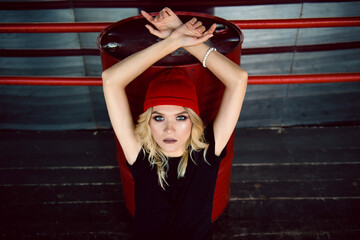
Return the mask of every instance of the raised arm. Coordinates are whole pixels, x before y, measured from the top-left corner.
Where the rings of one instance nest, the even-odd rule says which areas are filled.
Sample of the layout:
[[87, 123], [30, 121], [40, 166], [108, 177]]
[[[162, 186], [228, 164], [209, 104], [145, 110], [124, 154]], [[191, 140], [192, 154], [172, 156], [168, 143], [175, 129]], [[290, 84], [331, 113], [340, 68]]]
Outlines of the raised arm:
[[177, 48], [169, 41], [161, 41], [143, 50], [132, 55], [106, 70], [102, 73], [103, 85], [103, 90], [108, 112], [112, 126], [119, 142], [121, 145], [128, 163], [132, 165], [135, 162], [137, 155], [141, 148], [141, 146], [137, 140], [134, 132], [135, 126], [132, 119], [129, 103], [125, 92], [125, 88], [129, 83], [143, 72], [154, 63], [158, 60], [175, 50]]
[[[240, 114], [246, 90], [248, 76], [246, 71], [223, 55], [216, 51], [211, 51], [206, 60], [206, 67], [225, 85], [225, 89], [221, 104], [214, 122], [215, 150], [215, 154], [219, 155], [226, 145], [235, 128]], [[210, 47], [204, 44], [200, 44], [193, 47], [185, 47], [185, 49], [198, 59], [201, 63], [203, 60]]]
[[133, 164], [141, 147], [135, 136], [134, 130], [135, 128], [131, 115], [130, 108], [125, 91], [125, 87], [134, 79], [142, 73], [153, 64], [162, 58], [174, 51], [180, 47], [195, 45], [205, 41], [210, 38], [213, 34], [197, 34], [197, 36], [186, 34], [188, 30], [196, 32], [197, 20], [193, 18], [192, 20], [183, 25], [176, 30], [172, 32], [170, 36], [166, 39], [158, 42], [149, 47], [130, 56], [106, 70], [102, 74], [104, 95], [110, 119], [115, 133], [124, 151], [125, 156], [129, 164]]

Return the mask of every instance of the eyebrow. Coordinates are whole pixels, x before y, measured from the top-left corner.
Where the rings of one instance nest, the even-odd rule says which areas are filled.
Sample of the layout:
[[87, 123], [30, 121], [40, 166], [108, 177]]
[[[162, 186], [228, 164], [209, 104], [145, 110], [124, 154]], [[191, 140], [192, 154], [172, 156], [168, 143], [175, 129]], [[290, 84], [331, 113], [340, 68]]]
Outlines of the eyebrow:
[[[166, 115], [160, 112], [154, 111], [153, 110], [152, 115], [155, 114], [164, 115]], [[188, 112], [186, 111], [181, 112], [174, 115], [177, 115], [188, 114]]]

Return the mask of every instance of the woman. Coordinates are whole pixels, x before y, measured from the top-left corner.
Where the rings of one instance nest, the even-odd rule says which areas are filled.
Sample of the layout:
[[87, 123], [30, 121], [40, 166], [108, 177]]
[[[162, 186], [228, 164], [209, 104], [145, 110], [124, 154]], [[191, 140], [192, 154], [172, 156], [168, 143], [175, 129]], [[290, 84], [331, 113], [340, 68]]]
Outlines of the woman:
[[[133, 228], [134, 239], [211, 239], [211, 219], [212, 203], [218, 168], [225, 153], [225, 148], [238, 120], [247, 85], [247, 73], [240, 67], [212, 48], [203, 43], [213, 36], [216, 25], [212, 25], [208, 30], [195, 18], [184, 24], [169, 8], [165, 8], [154, 18], [142, 10], [143, 16], [156, 27], [146, 26], [151, 33], [163, 39], [147, 48], [132, 55], [103, 72], [103, 89], [112, 126], [123, 150], [135, 182], [135, 203], [136, 207]], [[213, 123], [204, 129], [199, 113], [194, 83], [179, 69], [166, 70], [150, 82], [144, 104], [144, 113], [140, 115], [137, 126], [133, 123], [125, 88], [130, 82], [159, 60], [181, 47], [183, 47], [213, 73], [225, 86], [223, 98], [217, 115]]]

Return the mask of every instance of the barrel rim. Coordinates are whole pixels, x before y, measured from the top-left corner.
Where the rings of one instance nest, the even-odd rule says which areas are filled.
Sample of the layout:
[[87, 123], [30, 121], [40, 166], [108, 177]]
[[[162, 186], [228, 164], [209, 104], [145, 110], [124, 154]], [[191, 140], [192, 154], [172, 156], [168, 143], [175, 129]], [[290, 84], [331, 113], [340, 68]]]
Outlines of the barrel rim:
[[[207, 18], [215, 20], [214, 22], [225, 23], [230, 26], [239, 34], [240, 40], [233, 49], [224, 55], [226, 56], [233, 53], [237, 49], [241, 46], [244, 40], [244, 36], [242, 30], [238, 26], [231, 22], [225, 19], [215, 16], [203, 13], [192, 12], [182, 11], [174, 11], [179, 16], [187, 16], [200, 17]], [[118, 21], [111, 24], [102, 30], [97, 38], [97, 46], [100, 51], [101, 55], [104, 54], [108, 57], [110, 57], [115, 60], [120, 61], [123, 59], [116, 58], [111, 55], [105, 50], [101, 44], [101, 41], [105, 34], [106, 34], [111, 30], [122, 24], [135, 20], [145, 18], [141, 15], [142, 14], [130, 17]], [[172, 65], [172, 66], [181, 68], [182, 67], [188, 67], [190, 66], [203, 65], [199, 62], [195, 63], [183, 64], [176, 65], [178, 64]], [[165, 68], [169, 68], [171, 66], [162, 65], [156, 65], [156, 63], [150, 67], [152, 67], [161, 69]], [[151, 16], [155, 16], [159, 13], [150, 13]]]

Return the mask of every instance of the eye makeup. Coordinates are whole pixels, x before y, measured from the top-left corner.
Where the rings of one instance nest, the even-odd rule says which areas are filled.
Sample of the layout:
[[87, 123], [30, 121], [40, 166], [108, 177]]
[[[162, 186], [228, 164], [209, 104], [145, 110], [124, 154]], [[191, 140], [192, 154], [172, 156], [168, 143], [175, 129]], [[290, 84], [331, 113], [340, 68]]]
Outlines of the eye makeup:
[[[176, 116], [176, 120], [183, 121], [187, 120], [189, 117], [187, 112], [186, 111], [182, 112], [178, 113], [173, 115]], [[155, 111], [153, 112], [152, 113], [153, 117], [152, 118], [156, 121], [161, 121], [165, 120], [164, 114], [156, 111]]]
[[157, 116], [153, 116], [153, 119], [156, 121], [163, 121], [164, 119], [164, 117], [160, 115], [155, 115]]

